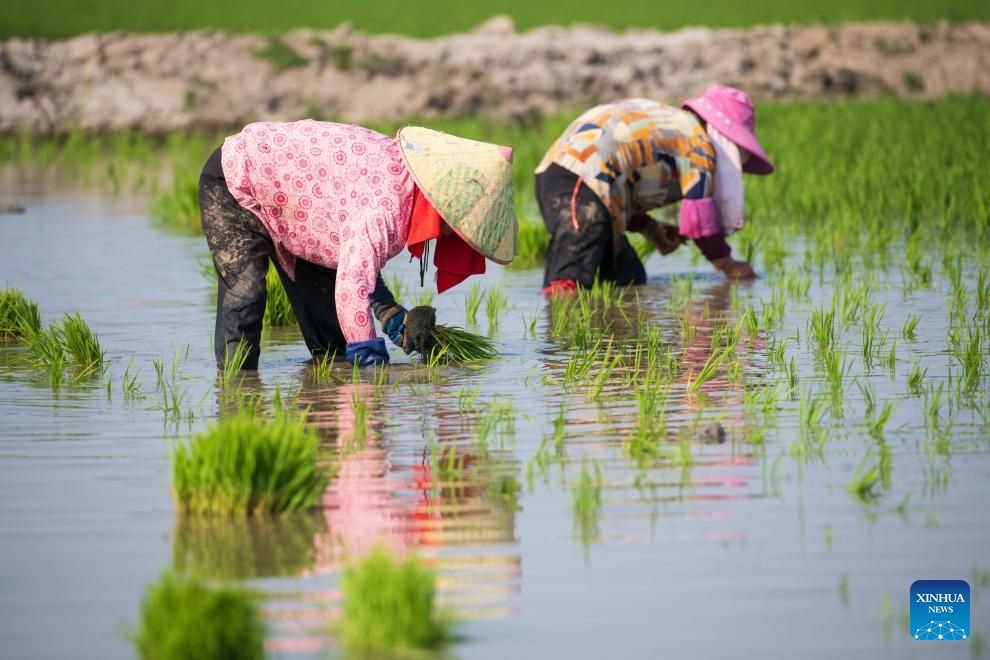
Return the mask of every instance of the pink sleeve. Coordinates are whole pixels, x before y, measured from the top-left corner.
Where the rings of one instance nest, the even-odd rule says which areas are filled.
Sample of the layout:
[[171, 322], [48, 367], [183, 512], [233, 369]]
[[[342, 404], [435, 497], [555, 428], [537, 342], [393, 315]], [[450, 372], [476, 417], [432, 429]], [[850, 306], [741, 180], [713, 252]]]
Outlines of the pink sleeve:
[[376, 337], [369, 295], [374, 291], [378, 274], [387, 260], [388, 241], [382, 218], [369, 211], [361, 218], [356, 218], [343, 227], [341, 233], [341, 243], [335, 283], [335, 299], [337, 315], [344, 337], [348, 343], [367, 341]]
[[679, 234], [691, 239], [698, 239], [723, 233], [723, 228], [719, 220], [718, 208], [715, 199], [711, 197], [705, 197], [698, 199], [686, 199], [682, 201], [679, 216]]

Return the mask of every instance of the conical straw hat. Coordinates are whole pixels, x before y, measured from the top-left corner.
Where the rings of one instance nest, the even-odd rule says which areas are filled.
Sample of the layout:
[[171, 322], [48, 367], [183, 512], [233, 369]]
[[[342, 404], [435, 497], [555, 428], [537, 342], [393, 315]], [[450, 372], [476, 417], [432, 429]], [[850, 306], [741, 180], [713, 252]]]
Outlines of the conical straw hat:
[[405, 161], [419, 187], [448, 225], [474, 249], [493, 261], [504, 264], [513, 260], [517, 253], [518, 225], [514, 207], [512, 172], [512, 150], [506, 147], [465, 139], [421, 127], [409, 126], [401, 129], [397, 135]]

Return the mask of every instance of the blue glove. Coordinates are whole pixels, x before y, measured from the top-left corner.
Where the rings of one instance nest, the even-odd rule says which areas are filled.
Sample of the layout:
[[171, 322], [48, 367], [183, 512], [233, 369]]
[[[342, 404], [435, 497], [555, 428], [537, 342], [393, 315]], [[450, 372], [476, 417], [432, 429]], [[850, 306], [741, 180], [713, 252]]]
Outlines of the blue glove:
[[361, 367], [380, 364], [388, 364], [389, 358], [384, 339], [379, 337], [374, 339], [360, 342], [355, 342], [347, 343], [345, 353], [346, 360]]
[[383, 329], [393, 343], [397, 346], [402, 347], [402, 342], [403, 334], [405, 330], [405, 310], [401, 309], [390, 318]]

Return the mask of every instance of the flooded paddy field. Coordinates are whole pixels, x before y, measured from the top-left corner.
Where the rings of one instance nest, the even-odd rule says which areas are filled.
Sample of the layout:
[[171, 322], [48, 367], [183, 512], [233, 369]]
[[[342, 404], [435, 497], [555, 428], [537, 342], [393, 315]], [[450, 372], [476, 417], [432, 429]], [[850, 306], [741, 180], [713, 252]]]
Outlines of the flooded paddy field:
[[[754, 283], [727, 284], [687, 252], [648, 259], [649, 284], [609, 297], [551, 304], [539, 297], [543, 271], [489, 267], [481, 291], [507, 304], [479, 305], [475, 330], [492, 335], [502, 358], [478, 365], [428, 368], [394, 350], [387, 374], [363, 373], [357, 383], [346, 364], [317, 379], [295, 326], [266, 329], [259, 373], [236, 386], [219, 384], [212, 358], [215, 283], [203, 275], [204, 241], [163, 232], [145, 216], [142, 202], [24, 184], [4, 192], [27, 213], [0, 216], [3, 287], [17, 287], [39, 304], [46, 322], [77, 310], [98, 335], [107, 356], [105, 373], [52, 385], [17, 343], [0, 346], [0, 638], [4, 657], [131, 657], [126, 630], [137, 623], [142, 595], [166, 567], [247, 586], [261, 592], [267, 651], [274, 657], [323, 657], [340, 653], [330, 626], [341, 606], [339, 579], [345, 562], [379, 545], [415, 552], [437, 571], [439, 603], [460, 621], [449, 655], [464, 658], [718, 656], [729, 646], [766, 656], [932, 658], [930, 646], [913, 643], [908, 626], [909, 587], [917, 579], [965, 579], [972, 587], [972, 630], [968, 642], [938, 647], [939, 657], [982, 657], [990, 623], [990, 392], [987, 381], [989, 283], [985, 258], [942, 259], [922, 250], [916, 268], [852, 262], [840, 271], [817, 262], [795, 238]], [[314, 513], [229, 519], [178, 515], [170, 493], [172, 449], [245, 400], [309, 407], [309, 421], [340, 460]], [[441, 322], [465, 326], [469, 285], [433, 298]], [[400, 300], [410, 306], [421, 296], [416, 265], [397, 257], [385, 271], [406, 286]]]

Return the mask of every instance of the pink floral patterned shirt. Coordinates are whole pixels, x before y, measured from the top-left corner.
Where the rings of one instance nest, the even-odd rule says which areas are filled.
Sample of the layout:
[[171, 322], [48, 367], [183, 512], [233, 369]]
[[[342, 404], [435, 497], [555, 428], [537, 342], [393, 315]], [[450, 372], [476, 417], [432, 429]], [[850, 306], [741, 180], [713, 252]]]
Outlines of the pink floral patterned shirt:
[[358, 126], [306, 120], [289, 123], [260, 122], [247, 125], [241, 132], [226, 139], [222, 148], [222, 167], [229, 190], [240, 205], [258, 215], [272, 237], [278, 260], [291, 279], [295, 276], [295, 259], [300, 258], [336, 270], [335, 304], [343, 335], [349, 343], [376, 338], [369, 299], [382, 266], [405, 247], [415, 186], [396, 139]]

